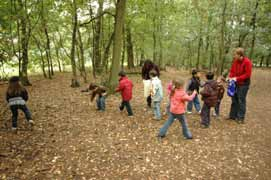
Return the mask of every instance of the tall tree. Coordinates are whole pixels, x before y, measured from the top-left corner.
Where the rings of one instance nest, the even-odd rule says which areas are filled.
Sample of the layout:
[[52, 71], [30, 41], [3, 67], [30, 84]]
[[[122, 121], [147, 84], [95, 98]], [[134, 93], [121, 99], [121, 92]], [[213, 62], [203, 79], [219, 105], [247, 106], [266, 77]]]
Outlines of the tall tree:
[[114, 30], [115, 34], [114, 32], [113, 52], [113, 56], [111, 70], [109, 80], [109, 84], [111, 88], [111, 91], [117, 85], [118, 79], [118, 73], [120, 69], [120, 59], [121, 55], [122, 39], [122, 34], [124, 22], [125, 14], [126, 0], [117, 0], [116, 7], [116, 14]]
[[72, 4], [73, 10], [72, 8], [73, 16], [73, 25], [72, 40], [71, 53], [70, 58], [71, 56], [72, 73], [72, 80], [71, 87], [78, 87], [80, 86], [79, 82], [77, 78], [77, 72], [76, 67], [75, 54], [76, 38], [78, 22], [77, 7], [76, 0], [73, 0]]

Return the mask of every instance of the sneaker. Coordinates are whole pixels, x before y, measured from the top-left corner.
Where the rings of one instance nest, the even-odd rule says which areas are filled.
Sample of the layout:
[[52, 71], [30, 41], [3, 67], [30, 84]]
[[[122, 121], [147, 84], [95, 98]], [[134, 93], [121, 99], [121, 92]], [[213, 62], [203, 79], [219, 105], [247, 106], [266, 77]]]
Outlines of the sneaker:
[[34, 125], [34, 121], [31, 119], [28, 121], [30, 125]]
[[13, 131], [17, 131], [17, 127], [12, 127], [11, 130]]
[[135, 116], [132, 115], [128, 115], [129, 118], [133, 118]]
[[203, 124], [199, 125], [202, 126], [200, 127], [204, 129], [209, 128], [209, 125]]
[[201, 110], [197, 112], [199, 113], [197, 114], [201, 114]]
[[192, 112], [190, 111], [185, 112], [188, 114], [192, 114]]
[[225, 119], [227, 120], [237, 120], [235, 118], [229, 117], [227, 118]]
[[162, 136], [158, 135], [157, 138], [159, 142], [161, 142], [163, 138], [167, 137], [164, 135]]
[[193, 137], [184, 137], [185, 140], [189, 140], [193, 139]]
[[244, 124], [244, 119], [236, 119], [236, 122], [239, 124]]

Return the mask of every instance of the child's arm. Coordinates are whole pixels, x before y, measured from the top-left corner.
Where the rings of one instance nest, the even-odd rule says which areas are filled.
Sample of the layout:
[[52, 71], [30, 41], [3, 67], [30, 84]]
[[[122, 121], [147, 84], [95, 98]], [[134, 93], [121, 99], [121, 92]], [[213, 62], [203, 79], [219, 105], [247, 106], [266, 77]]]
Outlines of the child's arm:
[[28, 99], [28, 93], [26, 89], [22, 92], [22, 97], [26, 102]]
[[197, 93], [195, 89], [192, 94], [193, 95], [188, 96], [190, 95], [186, 94], [182, 97], [183, 102], [184, 101], [192, 101], [196, 95]]
[[124, 84], [120, 82], [118, 86], [115, 90], [117, 92], [122, 91], [124, 88]]

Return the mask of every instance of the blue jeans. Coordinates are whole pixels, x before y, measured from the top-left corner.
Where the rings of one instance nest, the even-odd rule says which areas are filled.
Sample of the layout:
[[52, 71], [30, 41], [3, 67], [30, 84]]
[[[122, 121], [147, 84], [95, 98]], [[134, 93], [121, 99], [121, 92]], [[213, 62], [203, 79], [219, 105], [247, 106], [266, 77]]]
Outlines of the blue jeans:
[[99, 96], [96, 101], [97, 107], [98, 110], [101, 111], [105, 111], [105, 96]]
[[161, 101], [154, 101], [153, 104], [154, 113], [155, 119], [160, 120], [161, 119], [161, 115], [160, 106]]
[[199, 112], [201, 109], [200, 102], [197, 94], [193, 100], [188, 102], [187, 107], [187, 111], [191, 112], [192, 111], [193, 103], [197, 112]]
[[129, 101], [122, 101], [121, 106], [120, 104], [119, 108], [122, 112], [124, 109], [125, 106], [128, 113], [128, 116], [133, 116], [133, 114], [131, 106]]
[[244, 120], [246, 111], [246, 97], [249, 89], [249, 85], [245, 85], [241, 86], [237, 86], [236, 92], [234, 96], [232, 98], [232, 102], [231, 106], [230, 113], [229, 117], [232, 119], [239, 119]]
[[185, 114], [177, 114], [169, 113], [169, 115], [168, 119], [161, 129], [160, 130], [159, 134], [158, 135], [158, 136], [163, 137], [165, 136], [167, 131], [170, 126], [174, 121], [175, 118], [178, 119], [181, 124], [184, 137], [189, 138], [187, 139], [191, 139], [192, 137], [192, 135], [187, 125], [186, 119], [184, 115]]
[[24, 113], [27, 120], [28, 121], [32, 119], [31, 113], [30, 112], [26, 105], [13, 105], [11, 106], [10, 107], [12, 114], [12, 127], [15, 127], [16, 129], [17, 125], [18, 111], [20, 108]]

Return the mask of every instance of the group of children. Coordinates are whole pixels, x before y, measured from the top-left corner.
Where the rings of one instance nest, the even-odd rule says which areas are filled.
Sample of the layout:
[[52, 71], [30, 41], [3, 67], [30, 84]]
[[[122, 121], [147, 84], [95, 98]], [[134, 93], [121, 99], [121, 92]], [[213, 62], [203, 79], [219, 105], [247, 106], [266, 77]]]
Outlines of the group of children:
[[[173, 80], [169, 83], [167, 88], [168, 102], [166, 109], [168, 115], [168, 119], [158, 133], [158, 137], [161, 138], [165, 137], [167, 130], [176, 118], [180, 121], [183, 130], [183, 134], [186, 139], [192, 139], [192, 135], [188, 127], [185, 115], [184, 113], [191, 114], [193, 105], [194, 104], [196, 110], [201, 116], [201, 126], [204, 128], [208, 128], [210, 124], [210, 110], [213, 106], [215, 110], [215, 116], [219, 116], [219, 108], [224, 92], [224, 78], [220, 77], [215, 81], [213, 72], [208, 72], [206, 75], [207, 82], [203, 83], [201, 81], [196, 70], [192, 70], [192, 77], [189, 81], [187, 87], [185, 88], [185, 82], [180, 79]], [[20, 83], [18, 77], [12, 77], [9, 81], [9, 85], [6, 96], [6, 99], [10, 107], [12, 114], [12, 129], [16, 131], [17, 123], [18, 109], [21, 109], [25, 114], [27, 120], [32, 126], [34, 123], [31, 114], [26, 105], [28, 98], [27, 91]], [[146, 96], [151, 98], [155, 120], [161, 120], [162, 118], [160, 105], [163, 98], [163, 89], [161, 81], [156, 70], [151, 70], [149, 73], [150, 79], [148, 88], [144, 90], [147, 91]], [[133, 111], [130, 102], [132, 95], [133, 84], [131, 80], [129, 80], [124, 71], [119, 71], [119, 84], [115, 91], [121, 93], [122, 101], [118, 109], [122, 111], [126, 108], [129, 117], [133, 116]], [[87, 89], [81, 91], [84, 92], [91, 91], [91, 102], [96, 98], [97, 110], [101, 111], [105, 111], [105, 101], [107, 93], [106, 94], [107, 89], [103, 86], [101, 86], [91, 83]], [[201, 107], [198, 95], [201, 94], [203, 102], [203, 106]], [[187, 111], [186, 108], [186, 102], [188, 102], [187, 107]], [[200, 86], [203, 89], [200, 91]]]

